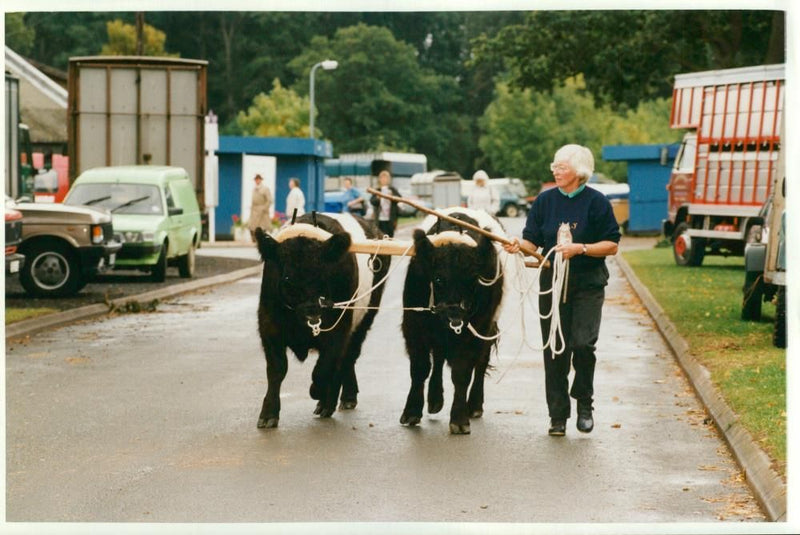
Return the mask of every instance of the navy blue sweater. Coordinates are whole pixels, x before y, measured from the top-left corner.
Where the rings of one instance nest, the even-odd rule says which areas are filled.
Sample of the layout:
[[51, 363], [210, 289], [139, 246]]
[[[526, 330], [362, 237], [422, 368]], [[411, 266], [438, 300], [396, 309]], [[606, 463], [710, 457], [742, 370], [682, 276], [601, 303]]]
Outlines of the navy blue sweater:
[[[522, 237], [543, 249], [543, 255], [556, 245], [557, 232], [561, 223], [570, 223], [573, 243], [583, 243], [590, 244], [606, 240], [618, 243], [620, 239], [619, 226], [614, 216], [610, 202], [602, 193], [588, 186], [577, 195], [571, 198], [564, 195], [556, 188], [549, 189], [538, 195], [529, 211]], [[605, 264], [605, 257], [596, 258], [585, 255], [577, 255], [570, 260], [570, 273], [587, 271]]]

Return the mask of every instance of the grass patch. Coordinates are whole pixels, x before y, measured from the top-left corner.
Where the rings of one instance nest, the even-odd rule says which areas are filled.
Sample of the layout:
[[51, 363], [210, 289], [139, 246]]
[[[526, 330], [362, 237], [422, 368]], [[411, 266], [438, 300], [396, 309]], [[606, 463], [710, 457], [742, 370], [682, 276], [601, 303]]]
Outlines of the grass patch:
[[6, 325], [28, 319], [57, 312], [57, 309], [49, 308], [24, 308], [22, 309], [6, 308], [5, 313], [5, 323]]
[[776, 462], [778, 471], [785, 477], [786, 473], [786, 351], [772, 346], [772, 335], [775, 307], [773, 303], [763, 303], [761, 322], [747, 322], [740, 319], [744, 270], [742, 258], [707, 257], [701, 267], [681, 267], [674, 264], [671, 248], [656, 248], [625, 252], [624, 257], [690, 345], [691, 352], [710, 372], [713, 381], [745, 427]]

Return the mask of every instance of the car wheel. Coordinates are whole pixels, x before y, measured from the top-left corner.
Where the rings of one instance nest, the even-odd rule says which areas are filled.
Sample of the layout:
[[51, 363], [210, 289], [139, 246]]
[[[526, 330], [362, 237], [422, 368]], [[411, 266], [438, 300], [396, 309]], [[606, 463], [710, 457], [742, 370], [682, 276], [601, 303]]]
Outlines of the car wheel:
[[505, 206], [504, 211], [504, 215], [507, 217], [517, 217], [519, 214], [519, 210], [517, 206], [514, 204], [510, 203]]
[[81, 281], [79, 260], [72, 248], [63, 243], [51, 241], [40, 241], [24, 248], [26, 259], [20, 274], [20, 282], [27, 293], [37, 297], [58, 297], [74, 295], [86, 284]]
[[178, 260], [178, 266], [180, 277], [185, 278], [192, 278], [195, 272], [196, 258], [195, 248], [194, 243], [192, 243], [187, 254], [182, 256]]
[[167, 244], [166, 242], [162, 244], [161, 252], [155, 265], [151, 268], [150, 277], [153, 282], [164, 282], [166, 277], [167, 263]]
[[677, 226], [673, 235], [673, 253], [676, 264], [680, 266], [700, 266], [704, 258], [705, 250], [705, 240], [702, 238], [692, 238], [688, 233], [688, 225], [685, 221]]

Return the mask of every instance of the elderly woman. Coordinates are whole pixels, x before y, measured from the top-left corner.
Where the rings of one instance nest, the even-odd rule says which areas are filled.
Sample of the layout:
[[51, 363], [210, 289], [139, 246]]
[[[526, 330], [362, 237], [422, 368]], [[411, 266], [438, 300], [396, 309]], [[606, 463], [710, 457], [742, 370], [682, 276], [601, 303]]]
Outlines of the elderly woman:
[[477, 170], [473, 176], [473, 188], [467, 199], [467, 207], [472, 209], [483, 210], [491, 215], [495, 215], [498, 211], [499, 207], [499, 200], [496, 193], [488, 184], [488, 174], [483, 170]]
[[[550, 167], [558, 187], [542, 192], [535, 200], [529, 212], [522, 236], [524, 243], [533, 248], [541, 247], [544, 254], [555, 247], [569, 262], [566, 301], [550, 294], [544, 294], [539, 297], [540, 315], [549, 317], [540, 321], [543, 339], [547, 339], [550, 328], [550, 310], [554, 301], [558, 299], [561, 324], [565, 345], [564, 352], [554, 355], [551, 347], [544, 349], [545, 385], [550, 421], [549, 435], [554, 436], [565, 436], [566, 421], [570, 416], [571, 407], [570, 396], [577, 400], [577, 430], [588, 434], [593, 428], [593, 384], [595, 365], [595, 345], [598, 340], [604, 294], [609, 276], [604, 257], [616, 254], [620, 235], [618, 224], [614, 217], [611, 205], [604, 195], [585, 185], [594, 171], [594, 159], [590, 150], [582, 146], [572, 144], [561, 147], [556, 153]], [[553, 268], [543, 269], [540, 280], [540, 289], [544, 292], [552, 287]], [[563, 223], [569, 223], [572, 242], [557, 244], [558, 229]], [[513, 254], [519, 250], [519, 242], [515, 239], [504, 248]], [[568, 377], [571, 366], [576, 370], [572, 386], [568, 391]]]

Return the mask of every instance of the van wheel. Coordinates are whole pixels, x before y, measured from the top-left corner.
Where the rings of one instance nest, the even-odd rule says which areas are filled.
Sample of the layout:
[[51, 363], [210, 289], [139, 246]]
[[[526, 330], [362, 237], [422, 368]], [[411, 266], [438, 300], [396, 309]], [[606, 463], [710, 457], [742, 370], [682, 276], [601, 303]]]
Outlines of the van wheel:
[[505, 206], [504, 211], [504, 215], [507, 217], [516, 217], [519, 215], [519, 211], [518, 207], [514, 204], [510, 203]]
[[780, 286], [777, 291], [777, 295], [774, 327], [773, 334], [773, 345], [778, 348], [787, 348], [786, 317], [786, 286]]
[[28, 294], [38, 297], [59, 297], [75, 295], [85, 284], [81, 279], [79, 261], [74, 251], [66, 244], [53, 241], [41, 241], [24, 248], [26, 259], [20, 274], [20, 282]]
[[150, 277], [153, 282], [164, 282], [166, 278], [167, 262], [167, 244], [166, 242], [162, 244], [161, 252], [156, 264], [151, 268]]
[[741, 315], [741, 319], [747, 321], [759, 321], [761, 318], [761, 305], [764, 294], [764, 289], [763, 272], [755, 271], [746, 271], [743, 289], [743, 297]]
[[195, 272], [196, 258], [195, 247], [193, 242], [187, 254], [182, 256], [178, 260], [178, 266], [180, 277], [185, 278], [192, 278]]

